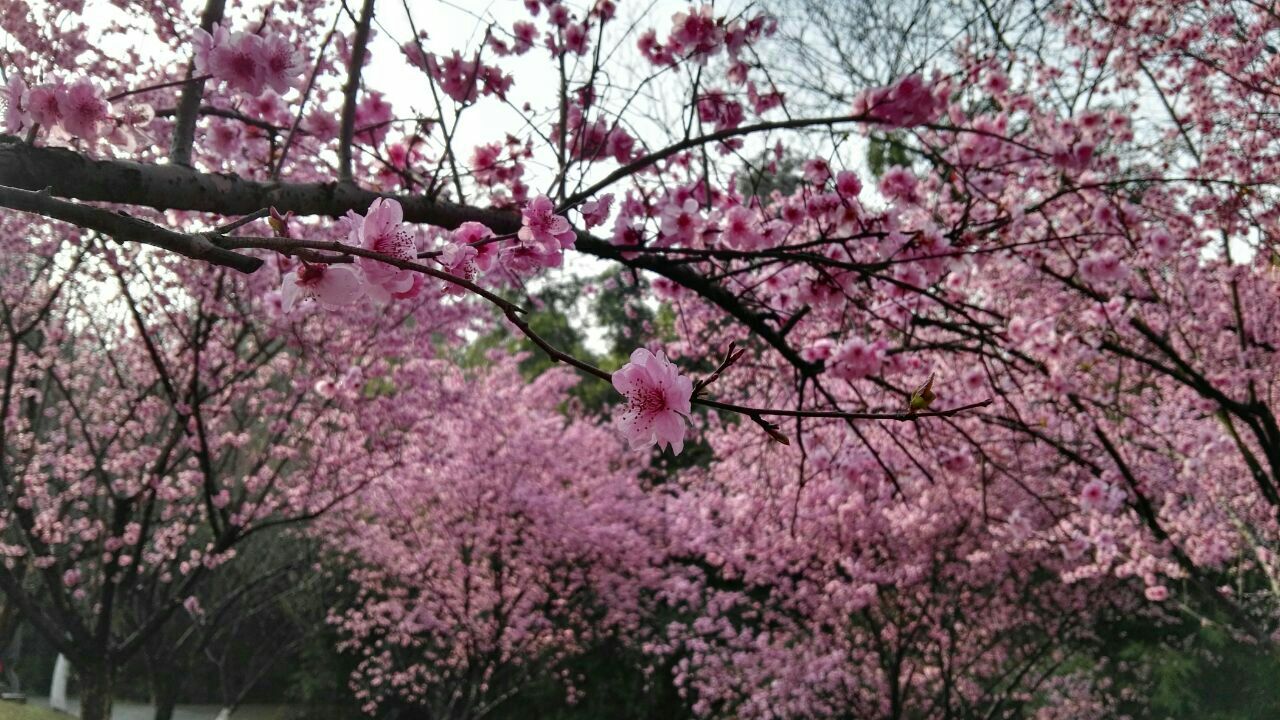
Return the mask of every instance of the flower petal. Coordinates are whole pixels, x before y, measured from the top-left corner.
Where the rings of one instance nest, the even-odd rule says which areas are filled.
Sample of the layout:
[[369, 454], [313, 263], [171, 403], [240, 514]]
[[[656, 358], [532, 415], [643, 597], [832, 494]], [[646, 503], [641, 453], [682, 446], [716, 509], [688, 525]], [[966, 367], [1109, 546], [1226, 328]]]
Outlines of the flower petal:
[[325, 274], [316, 287], [316, 294], [319, 301], [327, 307], [332, 308], [347, 304], [357, 299], [361, 293], [361, 283], [359, 277], [352, 268], [341, 265], [331, 265], [325, 270]]

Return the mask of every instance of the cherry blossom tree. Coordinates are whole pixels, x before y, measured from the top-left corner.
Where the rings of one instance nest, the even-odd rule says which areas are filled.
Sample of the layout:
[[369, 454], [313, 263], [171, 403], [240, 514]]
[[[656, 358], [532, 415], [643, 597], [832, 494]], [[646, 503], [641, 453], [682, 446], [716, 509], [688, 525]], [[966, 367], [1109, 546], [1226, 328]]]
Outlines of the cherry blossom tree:
[[[3, 528], [7, 565], [0, 583], [26, 619], [75, 665], [81, 679], [85, 714], [107, 713], [114, 670], [145, 647], [162, 626], [197, 600], [199, 587], [259, 533], [312, 519], [397, 463], [402, 435], [392, 426], [372, 436], [366, 428], [395, 401], [326, 391], [324, 385], [360, 387], [364, 367], [375, 372], [385, 343], [374, 338], [397, 321], [378, 317], [335, 333], [312, 318], [283, 316], [270, 288], [236, 285], [221, 268], [180, 265], [113, 245], [100, 235], [31, 224], [25, 216], [6, 216], [6, 233], [29, 238], [30, 245], [6, 255], [2, 313], [5, 354], [2, 394], [5, 501]], [[316, 353], [331, 342], [358, 350], [349, 354]]]
[[360, 593], [352, 606], [336, 610], [333, 618], [347, 638], [342, 645], [361, 657], [353, 685], [370, 712], [398, 706], [417, 707], [428, 717], [481, 718], [516, 697], [527, 684], [542, 677], [560, 678], [572, 702], [577, 679], [568, 673], [564, 661], [610, 634], [635, 632], [640, 624], [641, 589], [660, 566], [659, 506], [646, 497], [635, 477], [638, 467], [615, 436], [593, 423], [568, 420], [555, 409], [572, 379], [567, 372], [553, 370], [524, 386], [510, 357], [494, 355], [495, 367], [468, 377], [446, 362], [411, 362], [401, 367], [390, 382], [434, 386], [439, 396], [414, 430], [437, 439], [406, 458], [403, 468], [360, 490], [348, 510], [328, 515], [314, 527], [355, 569], [348, 574]]
[[[160, 435], [180, 444], [195, 420], [194, 476], [171, 501], [210, 526], [199, 556], [214, 565], [266, 514], [304, 519], [372, 480], [409, 483], [428, 477], [437, 459], [419, 456], [406, 471], [380, 441], [433, 415], [431, 384], [387, 381], [489, 319], [621, 395], [619, 430], [633, 445], [706, 443], [713, 466], [679, 476], [667, 519], [682, 531], [662, 539], [674, 560], [644, 593], [684, 614], [650, 650], [673, 658], [698, 713], [1004, 716], [1034, 709], [1049, 694], [1101, 715], [1110, 700], [1063, 667], [1063, 654], [1106, 613], [1185, 614], [1263, 648], [1275, 646], [1280, 447], [1271, 393], [1276, 361], [1277, 13], [1263, 2], [984, 3], [960, 41], [921, 45], [925, 66], [888, 66], [819, 97], [775, 71], [777, 19], [753, 5], [676, 5], [668, 16], [605, 0], [585, 5], [530, 0], [512, 14], [478, 15], [470, 42], [436, 22], [448, 8], [363, 0], [358, 7], [315, 0], [240, 6], [209, 0], [198, 14], [160, 6], [99, 20], [74, 3], [13, 4], [0, 19], [6, 62], [0, 196], [15, 264], [8, 372], [16, 389], [40, 384], [43, 326], [91, 340], [131, 373], [74, 352], [55, 396], [61, 427], [123, 427], [124, 456], [61, 504], [48, 500], [104, 438], [87, 429], [45, 448], [22, 390], [6, 407], [6, 477], [16, 558], [45, 564], [51, 593], [70, 556], [44, 551], [55, 539], [31, 510], [98, 498], [134, 509], [134, 488], [109, 489]], [[160, 369], [230, 368], [257, 344], [236, 339], [266, 322], [317, 360], [334, 368], [321, 393], [297, 393], [301, 415], [329, 428], [265, 509], [214, 506], [222, 446], [200, 423], [253, 438], [288, 416], [278, 383], [322, 380], [297, 350], [275, 354], [205, 421], [202, 389], [221, 384]], [[673, 333], [654, 337], [616, 372], [558, 348], [530, 327], [524, 291], [584, 255], [624, 268], [619, 277], [671, 309]], [[81, 663], [128, 652], [135, 640], [112, 646], [108, 587], [134, 585], [131, 521], [80, 511], [114, 547], [93, 548], [96, 633]], [[416, 75], [420, 91], [403, 100], [368, 69], [379, 41]], [[370, 601], [404, 569], [366, 551]], [[405, 620], [393, 615], [385, 624], [351, 625], [369, 653]], [[790, 155], [804, 157], [795, 181], [753, 193]], [[129, 431], [142, 386], [163, 422]], [[413, 664], [378, 660], [366, 672], [414, 683]], [[154, 45], [121, 58], [101, 41], [144, 36]], [[568, 453], [556, 453], [586, 492], [595, 476]], [[525, 558], [535, 569], [564, 559], [550, 546]], [[502, 116], [489, 138], [464, 145], [461, 136]], [[28, 484], [19, 470], [47, 465], [59, 473]], [[428, 647], [416, 629], [394, 637], [398, 647]], [[446, 547], [413, 562], [451, 563], [457, 549]], [[68, 623], [46, 616], [37, 626], [55, 638]], [[395, 391], [362, 393], [359, 379], [373, 377]], [[154, 617], [159, 624], [182, 600], [170, 593]], [[492, 517], [466, 530], [490, 543]], [[253, 449], [269, 455], [293, 446], [284, 439]], [[125, 334], [92, 330], [124, 317]], [[444, 489], [428, 482], [413, 489], [428, 499]], [[1071, 641], [1061, 648], [1041, 642], [1056, 631]], [[372, 539], [403, 554], [403, 538]], [[522, 78], [534, 65], [551, 84]], [[864, 145], [883, 161], [864, 165]]]

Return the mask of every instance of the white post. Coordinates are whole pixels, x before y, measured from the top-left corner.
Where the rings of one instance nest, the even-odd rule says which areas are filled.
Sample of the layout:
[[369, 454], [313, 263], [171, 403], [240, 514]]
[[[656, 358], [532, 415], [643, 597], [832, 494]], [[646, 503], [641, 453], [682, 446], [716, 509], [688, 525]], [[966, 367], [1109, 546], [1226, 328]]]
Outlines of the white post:
[[70, 666], [65, 655], [59, 654], [56, 660], [51, 683], [49, 703], [52, 709], [63, 712], [68, 712], [66, 690]]
[[223, 706], [220, 711], [214, 720], [229, 720], [232, 714], [232, 709], [228, 707]]

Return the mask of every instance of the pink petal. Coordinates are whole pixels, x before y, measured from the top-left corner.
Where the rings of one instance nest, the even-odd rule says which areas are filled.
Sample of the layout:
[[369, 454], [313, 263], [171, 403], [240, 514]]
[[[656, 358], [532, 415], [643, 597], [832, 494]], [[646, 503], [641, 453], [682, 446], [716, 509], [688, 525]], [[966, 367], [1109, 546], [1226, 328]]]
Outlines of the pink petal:
[[687, 415], [691, 414], [692, 381], [689, 377], [681, 376], [676, 378], [674, 386], [668, 387], [665, 394], [668, 407], [675, 412]]
[[683, 420], [673, 412], [666, 412], [658, 413], [655, 419], [654, 433], [657, 437], [660, 445], [664, 442], [668, 443], [675, 454], [679, 455], [683, 448], [685, 429]]
[[636, 377], [636, 367], [631, 365], [627, 365], [612, 374], [612, 383], [615, 389], [621, 394], [626, 395], [641, 387], [640, 379]]
[[361, 294], [361, 282], [355, 271], [349, 267], [338, 265], [328, 267], [324, 276], [319, 282], [316, 288], [317, 297], [322, 304], [331, 308], [352, 302]]
[[300, 290], [297, 284], [297, 271], [285, 275], [282, 282], [281, 293], [282, 307], [285, 313], [291, 312], [300, 294]]

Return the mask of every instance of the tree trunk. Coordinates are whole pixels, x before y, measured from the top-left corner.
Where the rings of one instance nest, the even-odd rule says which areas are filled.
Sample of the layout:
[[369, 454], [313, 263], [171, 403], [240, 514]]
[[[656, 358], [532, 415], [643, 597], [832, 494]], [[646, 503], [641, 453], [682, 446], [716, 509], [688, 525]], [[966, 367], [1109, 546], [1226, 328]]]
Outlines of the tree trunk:
[[80, 669], [79, 678], [80, 720], [111, 720], [113, 697], [113, 670], [106, 666], [94, 666]]
[[146, 665], [154, 711], [153, 720], [172, 720], [177, 702], [183, 688], [185, 673], [185, 663], [176, 661], [167, 656], [146, 653]]
[[179, 690], [177, 683], [161, 682], [153, 689], [154, 720], [172, 720], [178, 698]]
[[233, 709], [224, 705], [221, 709], [215, 719], [216, 720], [229, 720], [232, 715]]

